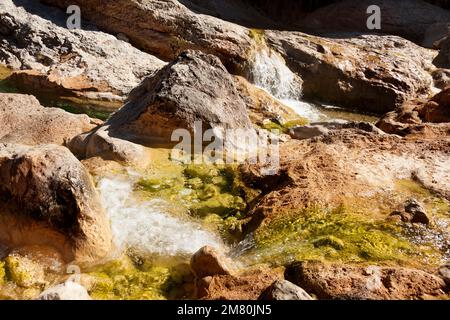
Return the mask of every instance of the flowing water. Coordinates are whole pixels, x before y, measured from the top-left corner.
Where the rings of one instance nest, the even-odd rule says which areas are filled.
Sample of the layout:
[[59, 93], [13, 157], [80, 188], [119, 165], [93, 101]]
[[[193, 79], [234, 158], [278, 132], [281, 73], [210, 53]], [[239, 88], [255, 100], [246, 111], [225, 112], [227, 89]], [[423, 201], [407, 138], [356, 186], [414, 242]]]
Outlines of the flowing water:
[[122, 251], [131, 248], [142, 255], [178, 256], [191, 255], [205, 245], [221, 248], [223, 245], [217, 236], [203, 229], [201, 225], [188, 218], [188, 216], [178, 217], [170, 215], [167, 209], [170, 205], [163, 199], [154, 199], [143, 201], [139, 200], [133, 193], [133, 181], [128, 177], [103, 178], [99, 184], [99, 188], [104, 206], [111, 220], [112, 228], [116, 246]]
[[300, 116], [306, 118], [311, 122], [340, 120], [349, 121], [361, 121], [374, 122], [378, 119], [376, 116], [352, 112], [339, 107], [307, 102], [302, 99], [302, 80], [287, 67], [284, 59], [277, 53], [267, 48], [263, 48], [255, 53], [251, 72], [251, 76], [255, 85], [264, 90], [281, 102], [295, 111]]

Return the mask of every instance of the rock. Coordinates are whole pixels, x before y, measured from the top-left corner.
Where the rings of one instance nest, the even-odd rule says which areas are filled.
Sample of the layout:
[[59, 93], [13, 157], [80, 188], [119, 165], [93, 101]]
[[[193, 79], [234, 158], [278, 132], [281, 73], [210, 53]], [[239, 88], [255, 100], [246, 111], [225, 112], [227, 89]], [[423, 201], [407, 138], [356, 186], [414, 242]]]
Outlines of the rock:
[[0, 218], [0, 241], [13, 248], [29, 245], [51, 246], [58, 250], [63, 256], [66, 262], [74, 261], [80, 264], [90, 264], [103, 258], [110, 252], [112, 243], [110, 225], [100, 203], [99, 198], [89, 174], [79, 161], [64, 147], [53, 145], [40, 145], [35, 147], [12, 144], [0, 144], [0, 206], [3, 213]]
[[252, 46], [253, 42], [248, 29], [210, 16], [198, 14], [181, 3], [175, 0], [161, 1], [154, 1], [150, 0], [138, 1], [119, 0], [112, 2], [104, 0], [44, 0], [45, 3], [58, 6], [64, 10], [70, 5], [79, 5], [84, 16], [92, 21], [99, 27], [111, 32], [125, 34], [134, 45], [163, 59], [168, 60], [174, 59], [183, 51], [190, 49], [200, 50], [218, 56], [229, 69], [242, 69], [241, 65], [246, 63], [249, 52], [248, 48]]
[[5, 264], [7, 272], [11, 280], [19, 286], [26, 288], [37, 287], [41, 287], [46, 284], [44, 268], [39, 264], [28, 257], [17, 254], [10, 254], [5, 260]]
[[42, 144], [53, 144], [64, 145], [74, 137], [82, 133], [93, 129], [96, 125], [92, 123], [87, 115], [74, 115], [57, 108], [48, 108], [41, 106], [37, 99], [31, 95], [13, 94], [6, 94], [0, 93], [0, 142], [9, 143], [19, 143], [31, 145]]
[[240, 95], [237, 82], [228, 72], [217, 57], [205, 54], [199, 51], [188, 51], [183, 53], [175, 60], [165, 67], [154, 76], [144, 80], [141, 85], [132, 91], [126, 104], [117, 112], [98, 130], [82, 138], [76, 138], [76, 141], [83, 140], [81, 144], [77, 143], [76, 154], [85, 153], [86, 157], [108, 154], [108, 160], [118, 159], [122, 161], [129, 158], [129, 154], [138, 154], [135, 145], [126, 144], [118, 147], [119, 139], [146, 145], [159, 144], [176, 144], [170, 140], [174, 130], [182, 128], [187, 129], [193, 134], [196, 121], [201, 121], [203, 130], [210, 128], [237, 129], [249, 129], [252, 133], [253, 127], [246, 108], [247, 101]]
[[439, 268], [439, 275], [442, 277], [446, 284], [449, 289], [450, 287], [450, 265], [447, 264]]
[[205, 277], [219, 275], [229, 275], [232, 273], [229, 265], [230, 263], [227, 258], [221, 255], [211, 247], [205, 246], [198, 251], [192, 256], [190, 265], [192, 270], [196, 277], [200, 279]]
[[450, 35], [448, 35], [448, 36], [442, 39], [437, 43], [436, 42], [436, 47], [440, 50], [439, 55], [435, 58], [434, 63], [437, 67], [441, 68], [450, 69]]
[[440, 41], [444, 39], [446, 36], [450, 35], [450, 23], [440, 22], [442, 23], [437, 23], [430, 25], [425, 33], [424, 38], [422, 44], [422, 46], [429, 48], [436, 48]]
[[328, 134], [329, 130], [324, 126], [320, 125], [308, 125], [304, 126], [297, 126], [289, 130], [289, 133], [292, 138], [300, 140], [313, 138], [314, 137]]
[[427, 225], [431, 222], [422, 204], [415, 199], [408, 199], [404, 204], [402, 210], [395, 211], [390, 214], [389, 218], [394, 218], [398, 217], [404, 222], [419, 223]]
[[68, 30], [65, 25], [67, 15], [63, 12], [53, 10], [34, 1], [20, 0], [22, 7], [16, 6], [16, 1], [5, 0], [0, 3], [0, 62], [12, 68], [21, 70], [12, 75], [14, 82], [28, 92], [33, 91], [41, 92], [47, 90], [53, 94], [82, 96], [90, 98], [122, 101], [127, 94], [145, 77], [159, 69], [164, 65], [162, 61], [150, 55], [136, 49], [126, 42], [118, 40], [113, 36], [102, 32], [82, 30]]
[[196, 284], [197, 298], [204, 300], [257, 300], [264, 291], [277, 280], [283, 279], [283, 274], [281, 269], [270, 269], [262, 267], [260, 268], [254, 268], [239, 275], [218, 275], [201, 279]]
[[365, 35], [357, 36], [347, 36], [336, 38], [328, 38], [313, 36], [298, 32], [266, 31], [265, 36], [267, 44], [282, 55], [290, 69], [300, 75], [303, 80], [303, 96], [307, 99], [318, 99], [327, 103], [380, 114], [393, 110], [412, 97], [420, 96], [429, 92], [433, 80], [427, 70], [433, 70], [432, 61], [433, 55], [430, 51], [420, 47], [404, 39], [393, 36]]
[[403, 136], [416, 135], [422, 134], [431, 138], [434, 136], [448, 136], [450, 133], [450, 87], [442, 91], [427, 101], [423, 100], [414, 100], [404, 104], [392, 112], [387, 113], [377, 122], [376, 126], [387, 133], [395, 134]]
[[70, 281], [66, 282], [50, 288], [41, 293], [37, 299], [40, 300], [92, 300], [87, 291], [84, 287], [77, 283]]
[[415, 199], [409, 199], [405, 204], [405, 212], [410, 213], [412, 216], [411, 222], [414, 223], [419, 223], [428, 224], [431, 222], [430, 221], [422, 204], [421, 204]]
[[273, 283], [269, 288], [265, 290], [259, 298], [259, 300], [313, 300], [313, 298], [301, 288], [286, 280], [278, 280]]
[[356, 128], [342, 128], [338, 130], [330, 130], [329, 134], [305, 140], [291, 140], [280, 145], [280, 167], [277, 173], [263, 176], [258, 165], [244, 164], [241, 169], [243, 179], [249, 186], [262, 191], [262, 195], [251, 205], [244, 228], [245, 233], [253, 232], [273, 219], [281, 217], [287, 212], [299, 212], [303, 209], [315, 205], [326, 207], [337, 207], [351, 199], [355, 201], [359, 199], [368, 206], [371, 197], [375, 195], [390, 197], [399, 179], [413, 178], [426, 188], [447, 199], [450, 197], [448, 158], [450, 143], [447, 139], [403, 139], [397, 136], [376, 133]]
[[276, 119], [278, 123], [282, 125], [286, 123], [302, 121], [303, 120], [306, 124], [308, 121], [299, 117], [291, 108], [285, 105], [262, 89], [259, 88], [252, 84], [242, 77], [236, 76], [237, 84], [239, 93], [245, 101], [252, 123], [262, 126], [265, 119]]
[[371, 300], [402, 300], [419, 299], [425, 296], [440, 296], [444, 294], [445, 283], [441, 278], [423, 271], [398, 267], [365, 266], [359, 265], [346, 265], [317, 262], [301, 262], [292, 264], [286, 271], [286, 275], [287, 279], [300, 286], [309, 292], [314, 293], [320, 299], [330, 299]]
[[[302, 25], [306, 30], [310, 30], [324, 34], [328, 33], [351, 32], [360, 32], [365, 33], [369, 32], [400, 36], [415, 42], [421, 45], [427, 45], [430, 41], [429, 33], [432, 26], [436, 30], [443, 30], [435, 24], [444, 24], [450, 22], [450, 13], [438, 7], [419, 0], [404, 0], [400, 1], [380, 0], [375, 1], [371, 0], [354, 1], [350, 0], [345, 1], [338, 1], [328, 6], [318, 9], [304, 19]], [[366, 13], [367, 8], [372, 5], [376, 5], [380, 7], [381, 13], [381, 29], [372, 31], [367, 28], [367, 20], [370, 15]]]
[[449, 86], [450, 86], [450, 70], [448, 69], [444, 69], [438, 68], [432, 72], [432, 74], [434, 81], [434, 85], [438, 88], [442, 90]]

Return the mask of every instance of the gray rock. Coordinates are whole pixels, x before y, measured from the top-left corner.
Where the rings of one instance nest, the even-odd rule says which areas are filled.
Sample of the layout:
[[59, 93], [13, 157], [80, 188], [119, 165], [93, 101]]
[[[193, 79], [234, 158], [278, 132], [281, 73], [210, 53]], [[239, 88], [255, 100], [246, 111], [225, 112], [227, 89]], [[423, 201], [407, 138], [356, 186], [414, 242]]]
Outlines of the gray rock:
[[301, 288], [290, 282], [286, 280], [278, 280], [272, 284], [269, 288], [265, 290], [259, 298], [259, 300], [313, 300], [313, 298], [305, 291]]
[[329, 129], [322, 125], [306, 125], [304, 126], [294, 126], [296, 127], [289, 129], [289, 133], [292, 138], [300, 140], [313, 138], [314, 137], [324, 135], [329, 133]]
[[87, 291], [84, 287], [77, 283], [70, 281], [65, 282], [65, 283], [57, 285], [46, 290], [40, 294], [37, 300], [92, 300]]
[[[12, 76], [26, 89], [58, 91], [62, 94], [75, 94], [100, 99], [121, 100], [145, 77], [159, 69], [164, 65], [162, 61], [148, 54], [141, 52], [129, 44], [111, 35], [97, 31], [79, 30], [69, 30], [63, 25], [54, 24], [58, 21], [67, 19], [67, 15], [59, 11], [52, 17], [53, 11], [48, 7], [41, 5], [35, 1], [20, 1], [21, 7], [11, 0], [2, 0], [0, 4], [0, 63], [16, 69], [33, 71], [23, 71]], [[25, 8], [32, 8], [34, 12], [49, 19], [30, 13]]]
[[55, 145], [40, 145], [35, 147], [13, 144], [0, 144], [0, 209], [2, 213], [0, 217], [0, 241], [13, 248], [28, 245], [48, 245], [49, 243], [61, 253], [66, 261], [75, 261], [80, 264], [95, 262], [109, 254], [112, 243], [112, 238], [109, 221], [101, 206], [99, 198], [90, 176], [82, 165], [67, 148]]
[[219, 59], [212, 55], [205, 54], [199, 51], [188, 51], [183, 53], [176, 59], [161, 70], [155, 75], [144, 80], [141, 85], [132, 91], [125, 105], [113, 115], [109, 119], [102, 127], [85, 138], [82, 144], [77, 143], [77, 153], [83, 153], [88, 157], [97, 155], [108, 154], [110, 160], [128, 161], [129, 155], [138, 154], [140, 150], [135, 150], [135, 146], [129, 144], [118, 147], [119, 140], [126, 140], [143, 145], [162, 144], [173, 144], [171, 137], [175, 129], [187, 129], [193, 134], [196, 121], [201, 121], [203, 130], [211, 128], [234, 129], [247, 129], [256, 135], [247, 110], [247, 102], [238, 90], [235, 78], [229, 74]]
[[100, 28], [116, 33], [124, 33], [134, 45], [148, 52], [153, 53], [166, 60], [171, 60], [175, 58], [183, 51], [190, 49], [201, 50], [218, 56], [228, 68], [236, 70], [241, 68], [248, 61], [249, 48], [253, 45], [253, 41], [247, 28], [206, 15], [197, 14], [195, 10], [191, 10], [183, 4], [185, 1], [168, 0], [162, 1], [143, 0], [139, 1], [117, 0], [113, 2], [101, 0], [45, 0], [44, 2], [60, 7], [64, 10], [70, 5], [79, 5], [84, 17], [91, 20]]

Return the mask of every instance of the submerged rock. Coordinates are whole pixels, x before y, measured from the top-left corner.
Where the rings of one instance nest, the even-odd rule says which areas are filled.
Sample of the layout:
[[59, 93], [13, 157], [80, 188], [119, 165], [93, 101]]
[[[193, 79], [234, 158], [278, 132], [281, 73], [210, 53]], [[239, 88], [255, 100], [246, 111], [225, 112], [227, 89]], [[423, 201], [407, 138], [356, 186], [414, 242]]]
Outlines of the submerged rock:
[[259, 298], [259, 300], [313, 300], [313, 298], [305, 291], [301, 288], [286, 280], [278, 280], [273, 283], [270, 287], [265, 290]]
[[437, 276], [419, 270], [396, 267], [389, 267], [335, 264], [316, 262], [302, 262], [300, 263], [295, 263], [286, 270], [286, 275], [289, 280], [298, 285], [315, 294], [320, 299], [380, 300], [401, 300], [420, 299], [426, 296], [434, 296], [436, 297], [444, 295], [445, 284], [443, 280]]
[[0, 241], [12, 248], [28, 245], [35, 245], [52, 246], [61, 252], [66, 262], [74, 260], [79, 264], [95, 262], [109, 254], [112, 243], [109, 222], [102, 208], [96, 191], [89, 175], [84, 167], [66, 148], [54, 145], [42, 145], [34, 147], [11, 144], [0, 144], [0, 205], [2, 213], [0, 217]]
[[98, 31], [76, 30], [70, 30], [66, 28], [65, 23], [67, 16], [62, 12], [55, 13], [48, 7], [38, 4], [34, 1], [21, 1], [22, 7], [17, 6], [13, 0], [2, 0], [0, 7], [0, 62], [12, 68], [21, 70], [12, 75], [16, 85], [22, 86], [24, 90], [37, 92], [41, 93], [46, 90], [54, 94], [58, 93], [62, 95], [79, 95], [93, 99], [121, 100], [146, 76], [161, 68], [165, 64], [161, 60], [140, 51], [125, 42], [118, 40], [113, 36]]
[[34, 97], [30, 95], [12, 94], [6, 94], [0, 93], [0, 142], [9, 143], [18, 143], [31, 145], [42, 144], [53, 144], [64, 145], [74, 137], [82, 133], [93, 129], [96, 125], [91, 121], [87, 115], [74, 115], [57, 108], [48, 108], [41, 106], [38, 100]]
[[11, 280], [19, 286], [26, 288], [37, 287], [41, 287], [47, 284], [45, 277], [44, 267], [35, 261], [28, 257], [17, 254], [10, 254], [5, 260], [5, 266], [8, 274]]
[[232, 272], [230, 268], [230, 261], [225, 257], [221, 255], [212, 248], [208, 246], [202, 248], [192, 256], [191, 261], [191, 268], [196, 277], [200, 279], [205, 277], [219, 275], [230, 275]]
[[82, 285], [76, 283], [71, 281], [67, 281], [67, 282], [57, 285], [46, 290], [40, 294], [37, 300], [92, 300], [87, 291]]

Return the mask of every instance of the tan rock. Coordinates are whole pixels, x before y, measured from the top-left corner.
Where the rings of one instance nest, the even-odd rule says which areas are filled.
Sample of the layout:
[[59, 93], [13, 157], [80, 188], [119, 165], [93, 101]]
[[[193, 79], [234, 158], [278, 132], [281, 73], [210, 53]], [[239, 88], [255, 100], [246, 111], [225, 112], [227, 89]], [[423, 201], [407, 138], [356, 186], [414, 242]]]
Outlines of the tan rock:
[[289, 279], [309, 292], [316, 294], [319, 299], [340, 299], [363, 300], [402, 300], [419, 299], [432, 296], [438, 297], [444, 295], [445, 282], [437, 276], [423, 271], [398, 267], [384, 267], [364, 265], [349, 265], [333, 264], [317, 262], [303, 262], [294, 264], [286, 270]]
[[192, 270], [196, 277], [200, 279], [205, 277], [219, 275], [229, 275], [232, 273], [231, 268], [231, 261], [224, 256], [219, 253], [209, 246], [205, 246], [198, 251], [192, 256], [190, 265]]
[[57, 108], [47, 108], [42, 106], [36, 98], [30, 95], [0, 93], [0, 142], [9, 143], [18, 143], [31, 145], [44, 144], [54, 144], [63, 145], [76, 136], [82, 133], [93, 129], [96, 125], [91, 122], [90, 118], [86, 115], [74, 115]]
[[63, 256], [66, 262], [74, 261], [81, 264], [89, 264], [97, 261], [108, 255], [112, 245], [110, 225], [100, 203], [99, 198], [88, 173], [78, 160], [66, 148], [54, 145], [42, 145], [34, 147], [10, 144], [0, 144], [0, 209], [2, 213], [0, 217], [0, 242], [4, 243], [11, 248], [16, 248], [31, 245], [51, 246], [58, 250]]

